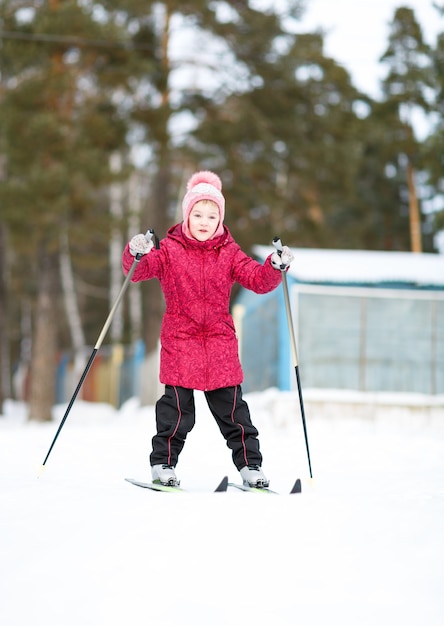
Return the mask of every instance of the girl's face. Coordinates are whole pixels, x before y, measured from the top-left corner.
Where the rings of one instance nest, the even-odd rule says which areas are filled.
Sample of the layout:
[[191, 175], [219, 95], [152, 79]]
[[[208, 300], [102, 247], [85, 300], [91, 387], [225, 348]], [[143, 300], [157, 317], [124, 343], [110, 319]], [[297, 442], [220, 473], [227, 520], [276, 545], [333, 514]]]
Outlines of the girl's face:
[[217, 205], [211, 201], [203, 200], [196, 203], [191, 210], [189, 217], [189, 229], [192, 237], [199, 241], [206, 241], [211, 238], [212, 238], [216, 231], [219, 223], [219, 211]]

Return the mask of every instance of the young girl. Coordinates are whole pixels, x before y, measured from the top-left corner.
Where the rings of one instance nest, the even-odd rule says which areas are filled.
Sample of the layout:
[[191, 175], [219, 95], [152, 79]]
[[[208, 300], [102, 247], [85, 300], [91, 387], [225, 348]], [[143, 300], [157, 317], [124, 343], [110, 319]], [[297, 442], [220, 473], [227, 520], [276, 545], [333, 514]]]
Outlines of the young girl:
[[156, 419], [157, 433], [153, 438], [150, 459], [153, 481], [168, 485], [178, 485], [175, 468], [187, 435], [195, 424], [194, 390], [203, 390], [209, 407], [232, 454], [233, 461], [245, 484], [258, 487], [270, 485], [261, 468], [262, 462], [257, 430], [251, 422], [248, 405], [242, 397], [241, 385], [243, 378], [234, 325], [229, 310], [231, 288], [235, 282], [257, 293], [266, 293], [276, 288], [281, 280], [281, 269], [288, 268], [294, 256], [286, 246], [279, 257], [275, 251], [262, 265], [243, 253], [224, 224], [225, 202], [219, 177], [212, 172], [202, 171], [193, 175], [187, 184], [187, 192], [182, 202], [183, 222], [172, 227], [158, 249], [142, 233], [133, 237], [123, 251], [123, 268], [127, 274], [137, 254], [143, 255], [135, 269], [132, 282], [156, 278], [160, 281], [166, 304], [161, 331], [160, 381], [165, 385], [165, 394], [156, 402]]

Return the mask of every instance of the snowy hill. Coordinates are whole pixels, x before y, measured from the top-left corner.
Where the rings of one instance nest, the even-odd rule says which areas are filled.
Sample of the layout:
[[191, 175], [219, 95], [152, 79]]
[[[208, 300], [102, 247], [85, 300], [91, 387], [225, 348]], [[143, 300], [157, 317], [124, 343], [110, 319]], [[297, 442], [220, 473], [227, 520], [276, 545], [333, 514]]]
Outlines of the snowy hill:
[[444, 622], [442, 583], [444, 576], [444, 424], [421, 415], [397, 420], [319, 417], [306, 412], [314, 481], [310, 481], [296, 394], [271, 390], [246, 396], [260, 433], [265, 469], [273, 488], [285, 495], [297, 475], [303, 477], [302, 495], [261, 496], [234, 491], [223, 494], [210, 493], [225, 473], [234, 481], [238, 477], [225, 444], [200, 394], [196, 394], [198, 416], [177, 468], [183, 486], [192, 493], [175, 495], [148, 492], [124, 482], [124, 476], [148, 478], [148, 455], [154, 428], [154, 409], [131, 400], [118, 412], [108, 406], [76, 403], [52, 452], [43, 475], [37, 479], [37, 469], [45, 457], [65, 407], [56, 407], [54, 423], [40, 425], [26, 422], [21, 404], [7, 403], [0, 418], [1, 514], [0, 522], [1, 624], [7, 626], [239, 626], [249, 624], [256, 626], [390, 626], [441, 626]]

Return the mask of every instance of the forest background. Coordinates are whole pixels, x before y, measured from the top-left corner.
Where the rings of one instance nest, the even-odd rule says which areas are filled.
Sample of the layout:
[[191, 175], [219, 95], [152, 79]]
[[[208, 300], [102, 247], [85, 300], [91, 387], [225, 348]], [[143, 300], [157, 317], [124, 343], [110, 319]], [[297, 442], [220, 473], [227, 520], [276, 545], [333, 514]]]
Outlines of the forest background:
[[[298, 24], [309, 1], [289, 0], [266, 7], [253, 1], [151, 2], [147, 1], [3, 0], [0, 4], [0, 402], [14, 395], [12, 381], [18, 364], [29, 372], [29, 420], [50, 420], [54, 401], [57, 358], [62, 351], [71, 350], [80, 372], [122, 284], [120, 254], [129, 237], [150, 227], [162, 238], [169, 226], [180, 220], [180, 204], [188, 177], [197, 169], [212, 169], [221, 176], [228, 209], [227, 225], [247, 253], [253, 244], [268, 244], [276, 233], [290, 246], [423, 252], [436, 252], [437, 235], [444, 229], [444, 28], [432, 45], [426, 42], [413, 10], [400, 4], [392, 16], [386, 50], [380, 60], [385, 72], [378, 100], [356, 88], [346, 68], [325, 54], [323, 32], [299, 33]], [[149, 353], [157, 348], [163, 301], [156, 281], [132, 288], [119, 316], [112, 322], [108, 342], [130, 344], [142, 338]], [[412, 120], [419, 110], [428, 118], [430, 131], [419, 140]], [[444, 18], [444, 4], [435, 1], [437, 20]]]

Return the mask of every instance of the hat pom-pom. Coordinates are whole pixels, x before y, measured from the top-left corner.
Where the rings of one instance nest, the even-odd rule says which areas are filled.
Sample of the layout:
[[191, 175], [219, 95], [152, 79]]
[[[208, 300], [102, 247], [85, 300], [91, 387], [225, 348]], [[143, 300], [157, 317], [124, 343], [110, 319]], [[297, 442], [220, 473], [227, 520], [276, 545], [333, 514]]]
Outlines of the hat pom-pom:
[[187, 191], [190, 191], [192, 188], [200, 183], [205, 183], [209, 184], [213, 186], [221, 192], [222, 184], [221, 180], [218, 175], [210, 171], [201, 171], [194, 174], [189, 180], [187, 184]]

